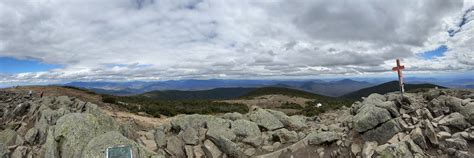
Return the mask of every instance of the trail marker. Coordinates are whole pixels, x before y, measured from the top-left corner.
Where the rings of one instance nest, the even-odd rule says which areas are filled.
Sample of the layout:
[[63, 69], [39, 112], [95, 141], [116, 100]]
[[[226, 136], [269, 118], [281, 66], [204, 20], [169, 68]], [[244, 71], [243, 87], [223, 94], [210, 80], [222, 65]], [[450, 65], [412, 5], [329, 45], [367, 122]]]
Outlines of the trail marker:
[[392, 71], [397, 71], [398, 73], [399, 84], [400, 88], [401, 95], [403, 98], [404, 90], [405, 92], [404, 87], [404, 83], [403, 79], [402, 70], [404, 70], [404, 65], [400, 65], [400, 60], [398, 59], [396, 59], [396, 62], [397, 66], [392, 68]]

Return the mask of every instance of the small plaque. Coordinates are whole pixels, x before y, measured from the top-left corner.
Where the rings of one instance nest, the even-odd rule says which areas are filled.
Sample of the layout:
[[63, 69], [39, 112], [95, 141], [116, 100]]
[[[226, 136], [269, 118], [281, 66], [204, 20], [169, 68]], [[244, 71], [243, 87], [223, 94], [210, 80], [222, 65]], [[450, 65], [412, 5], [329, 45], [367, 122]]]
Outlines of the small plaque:
[[130, 145], [122, 145], [118, 146], [108, 147], [106, 151], [106, 158], [133, 158], [132, 155], [132, 149]]

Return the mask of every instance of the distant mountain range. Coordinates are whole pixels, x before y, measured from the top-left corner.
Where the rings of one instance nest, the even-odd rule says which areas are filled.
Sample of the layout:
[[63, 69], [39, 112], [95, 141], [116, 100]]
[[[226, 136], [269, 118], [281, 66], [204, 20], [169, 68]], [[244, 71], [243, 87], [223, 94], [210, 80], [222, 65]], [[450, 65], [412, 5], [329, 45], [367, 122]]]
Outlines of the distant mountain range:
[[[361, 89], [344, 95], [340, 97], [346, 98], [359, 99], [362, 97], [366, 97], [371, 94], [373, 93], [384, 94], [391, 92], [399, 91], [399, 82], [397, 81], [391, 81], [382, 84], [366, 88]], [[405, 84], [405, 91], [409, 91], [424, 88], [436, 88], [434, 87], [443, 88], [447, 88], [445, 87], [433, 84], [425, 83], [422, 84]]]
[[239, 87], [243, 88], [274, 87], [281, 87], [302, 90], [327, 96], [337, 97], [338, 96], [367, 87], [373, 86], [374, 84], [368, 82], [351, 80], [352, 79], [345, 79], [332, 81], [316, 80], [281, 81], [281, 80], [216, 80], [173, 80], [169, 81], [141, 82], [140, 81], [134, 82], [73, 82], [65, 84], [65, 86], [71, 86], [85, 88], [101, 94], [126, 95], [140, 94], [152, 91], [177, 90], [183, 91], [198, 90], [207, 90], [217, 88], [232, 88]]

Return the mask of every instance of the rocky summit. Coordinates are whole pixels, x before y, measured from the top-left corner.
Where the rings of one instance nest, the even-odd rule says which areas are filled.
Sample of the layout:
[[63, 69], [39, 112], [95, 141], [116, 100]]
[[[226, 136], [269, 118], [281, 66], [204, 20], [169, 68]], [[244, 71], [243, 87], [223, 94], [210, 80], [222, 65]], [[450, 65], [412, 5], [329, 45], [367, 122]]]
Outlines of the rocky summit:
[[403, 98], [399, 93], [373, 94], [356, 102], [351, 106], [324, 113], [314, 117], [308, 117], [297, 115], [289, 116], [282, 112], [253, 106], [248, 114], [228, 113], [221, 115], [178, 115], [150, 129], [144, 130], [135, 128], [103, 112], [101, 107], [86, 101], [66, 96], [37, 98], [11, 92], [0, 91], [0, 156], [5, 157], [45, 157], [49, 158], [60, 157], [106, 157], [107, 148], [117, 146], [129, 146], [134, 157], [207, 157], [211, 158], [234, 157], [357, 157], [474, 157], [474, 106], [474, 91], [442, 89], [432, 89], [416, 93], [406, 93]]

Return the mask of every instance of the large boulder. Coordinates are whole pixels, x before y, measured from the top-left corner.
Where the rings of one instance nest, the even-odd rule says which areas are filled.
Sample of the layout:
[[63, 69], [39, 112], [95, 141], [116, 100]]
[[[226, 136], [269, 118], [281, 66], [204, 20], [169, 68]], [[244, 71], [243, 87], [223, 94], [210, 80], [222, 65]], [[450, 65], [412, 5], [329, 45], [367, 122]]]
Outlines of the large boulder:
[[371, 129], [375, 128], [378, 125], [387, 121], [391, 119], [390, 113], [385, 109], [383, 108], [377, 107], [374, 105], [370, 104], [366, 104], [360, 108], [358, 112], [354, 117], [354, 129], [358, 132], [364, 132]]
[[237, 112], [232, 112], [234, 113], [227, 113], [222, 116], [223, 119], [227, 119], [229, 120], [236, 121], [234, 120], [244, 119], [244, 116], [241, 114]]
[[376, 141], [380, 144], [382, 144], [391, 138], [400, 131], [400, 127], [397, 121], [394, 119], [391, 120], [384, 123], [378, 127], [372, 130], [367, 131], [362, 135], [365, 141]]
[[240, 157], [244, 155], [243, 152], [243, 150], [235, 143], [223, 136], [214, 136], [210, 137], [210, 139], [217, 147], [227, 155], [230, 157]]
[[446, 103], [447, 96], [443, 95], [442, 95], [438, 97], [434, 99], [433, 99], [429, 102], [427, 107], [432, 113], [434, 117], [438, 117], [450, 112], [449, 106], [448, 108], [445, 103]]
[[22, 145], [18, 143], [19, 138], [20, 139], [21, 139], [19, 135], [18, 135], [16, 131], [10, 129], [6, 129], [0, 132], [0, 144], [4, 144], [5, 146], [20, 145]]
[[279, 120], [279, 119], [266, 110], [259, 108], [255, 109], [257, 110], [251, 112], [248, 116], [250, 120], [256, 123], [260, 126], [268, 130], [275, 130], [281, 128], [285, 127], [284, 126]]
[[203, 144], [203, 147], [202, 148], [206, 156], [206, 157], [213, 158], [218, 158], [222, 156], [223, 154], [221, 150], [211, 141], [209, 140], [205, 140]]
[[182, 140], [186, 143], [184, 144], [191, 145], [197, 145], [199, 140], [198, 134], [196, 130], [193, 128], [186, 128], [181, 134]]
[[35, 140], [37, 140], [38, 131], [39, 130], [34, 127], [33, 127], [29, 129], [25, 135], [25, 140], [29, 143], [33, 145], [35, 142]]
[[177, 157], [185, 157], [185, 153], [184, 149], [185, 143], [178, 137], [174, 135], [171, 136], [167, 138], [167, 144], [166, 148], [170, 153], [172, 156]]
[[108, 147], [119, 146], [128, 146], [132, 149], [133, 157], [150, 157], [152, 154], [152, 152], [148, 151], [144, 148], [135, 142], [126, 138], [120, 133], [116, 131], [111, 131], [98, 136], [89, 141], [89, 143], [87, 144], [82, 152], [83, 157], [94, 158], [102, 158], [106, 156], [105, 152], [103, 151], [106, 151]]
[[287, 128], [293, 130], [299, 130], [305, 127], [306, 127], [305, 122], [306, 118], [305, 118], [302, 116], [288, 116], [284, 113], [280, 111], [273, 110], [267, 109], [268, 113], [269, 112], [275, 117]]
[[465, 119], [464, 116], [457, 112], [454, 112], [445, 117], [438, 122], [440, 125], [444, 125], [452, 128], [456, 128], [458, 130], [463, 130], [471, 126]]
[[327, 131], [329, 132], [314, 132], [310, 133], [307, 137], [308, 139], [308, 143], [312, 145], [318, 145], [324, 143], [331, 143], [340, 139], [341, 139], [341, 134], [333, 132]]
[[467, 103], [464, 107], [462, 111], [460, 111], [460, 112], [471, 125], [474, 124], [474, 102], [469, 102], [471, 103]]
[[381, 157], [413, 157], [413, 155], [411, 151], [410, 150], [409, 146], [404, 142], [399, 142], [397, 143], [388, 145], [380, 154]]
[[460, 150], [467, 150], [469, 149], [467, 141], [461, 138], [450, 138], [445, 140], [446, 146], [448, 148], [452, 148]]
[[54, 129], [54, 139], [59, 142], [59, 149], [62, 157], [82, 157], [82, 150], [93, 137], [103, 134], [109, 131], [118, 130], [118, 126], [112, 127], [109, 125], [114, 123], [110, 122], [103, 122], [98, 119], [94, 115], [87, 113], [71, 113], [64, 116], [58, 119], [57, 123]]
[[273, 138], [278, 138], [280, 142], [284, 144], [287, 143], [293, 143], [298, 141], [298, 136], [297, 132], [293, 131], [290, 131], [284, 128], [276, 130], [275, 130], [272, 135], [273, 135]]
[[240, 119], [238, 120], [236, 120], [231, 123], [232, 129], [233, 131], [236, 135], [245, 137], [252, 136], [261, 136], [261, 132], [256, 123], [246, 120]]

